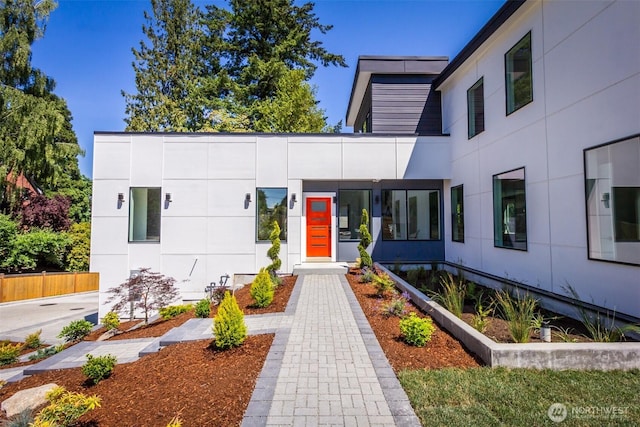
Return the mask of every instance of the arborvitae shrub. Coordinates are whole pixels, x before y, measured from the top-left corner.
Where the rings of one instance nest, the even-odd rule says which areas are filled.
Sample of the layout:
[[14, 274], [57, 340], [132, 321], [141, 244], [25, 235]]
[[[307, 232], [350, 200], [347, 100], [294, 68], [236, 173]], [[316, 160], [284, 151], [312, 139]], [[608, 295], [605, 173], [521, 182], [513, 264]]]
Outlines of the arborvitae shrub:
[[218, 308], [217, 314], [214, 318], [213, 330], [215, 339], [214, 343], [215, 347], [222, 350], [240, 346], [244, 341], [247, 335], [247, 328], [244, 322], [244, 315], [238, 305], [235, 297], [227, 291]]
[[359, 229], [361, 238], [358, 246], [358, 250], [360, 255], [360, 267], [371, 267], [373, 263], [370, 255], [366, 251], [367, 247], [371, 244], [372, 240], [368, 225], [369, 223], [369, 218], [367, 210], [363, 209], [362, 211], [361, 222]]
[[210, 314], [210, 300], [206, 298], [204, 298], [197, 303], [195, 307], [195, 313], [196, 317], [201, 318], [208, 318]]
[[[281, 266], [281, 261], [279, 258], [279, 254], [281, 246], [280, 236], [281, 230], [278, 222], [274, 220], [272, 226], [272, 230], [270, 234], [269, 238], [272, 244], [266, 255], [273, 261], [270, 265], [266, 267], [266, 269], [270, 275], [274, 278], [276, 277], [277, 273]], [[274, 280], [274, 284], [278, 283]]]
[[269, 274], [265, 269], [261, 269], [260, 273], [255, 278], [251, 285], [250, 292], [251, 297], [254, 299], [256, 307], [266, 307], [270, 305], [274, 297], [274, 286], [271, 278]]
[[405, 342], [414, 346], [423, 347], [427, 341], [430, 341], [432, 335], [435, 330], [435, 326], [430, 318], [420, 318], [413, 312], [406, 317], [400, 320], [400, 328]]

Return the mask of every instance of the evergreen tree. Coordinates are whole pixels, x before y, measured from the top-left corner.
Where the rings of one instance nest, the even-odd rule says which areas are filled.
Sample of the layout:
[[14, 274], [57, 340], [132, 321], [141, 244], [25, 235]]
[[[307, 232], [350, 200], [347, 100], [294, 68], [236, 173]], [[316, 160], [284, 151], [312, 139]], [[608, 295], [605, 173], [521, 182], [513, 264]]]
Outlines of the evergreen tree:
[[43, 187], [54, 187], [69, 167], [77, 166], [77, 155], [82, 153], [71, 125], [71, 115], [64, 100], [53, 94], [55, 82], [40, 70], [31, 66], [31, 45], [44, 35], [45, 25], [49, 15], [56, 6], [54, 0], [13, 0], [0, 2], [0, 185], [2, 196], [0, 202], [6, 211], [10, 202], [6, 191], [8, 176], [16, 177], [21, 174], [32, 178]]
[[139, 49], [132, 49], [135, 58], [134, 67], [137, 94], [122, 93], [126, 100], [127, 130], [134, 131], [196, 131], [201, 128], [205, 111], [202, 99], [198, 102], [198, 81], [197, 77], [200, 73], [200, 13], [189, 0], [151, 0], [152, 13], [144, 12], [146, 23], [142, 28], [149, 44], [141, 40]]

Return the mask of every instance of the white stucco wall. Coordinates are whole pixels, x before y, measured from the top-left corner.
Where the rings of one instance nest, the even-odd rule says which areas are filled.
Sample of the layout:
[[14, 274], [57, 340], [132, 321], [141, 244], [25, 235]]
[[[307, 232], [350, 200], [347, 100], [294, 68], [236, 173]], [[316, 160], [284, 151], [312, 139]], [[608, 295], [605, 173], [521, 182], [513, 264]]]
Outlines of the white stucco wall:
[[[640, 133], [640, 25], [640, 2], [619, 0], [576, 2], [528, 2], [441, 86], [443, 105], [443, 130], [451, 135], [452, 179], [445, 182], [445, 218], [451, 218], [450, 187], [464, 184], [465, 243], [452, 242], [450, 223], [445, 226], [446, 256], [448, 260], [500, 276], [504, 276], [563, 295], [563, 285], [572, 284], [584, 300], [640, 317], [640, 267], [588, 260], [583, 153], [584, 149]], [[493, 244], [493, 206], [492, 175], [521, 167], [525, 167], [528, 248], [526, 252], [497, 248]], [[533, 102], [506, 117], [505, 97], [504, 54], [531, 30], [533, 69]], [[484, 77], [485, 131], [471, 139], [467, 137], [467, 91], [480, 77]]]
[[[292, 272], [293, 266], [305, 260], [303, 200], [304, 180], [359, 180], [370, 181], [384, 179], [448, 179], [450, 162], [447, 137], [383, 137], [356, 135], [295, 135], [147, 134], [99, 133], [94, 137], [94, 191], [93, 196], [91, 270], [101, 272], [101, 317], [108, 308], [103, 306], [108, 289], [125, 281], [131, 271], [145, 266], [177, 279], [183, 298], [189, 300], [202, 298], [204, 287], [224, 274], [253, 274], [270, 262], [266, 255], [270, 242], [256, 242], [256, 188], [273, 187], [287, 188], [289, 201], [294, 192], [298, 202], [288, 205], [288, 240], [281, 244], [282, 272]], [[161, 187], [161, 242], [128, 243], [129, 187]], [[117, 204], [118, 192], [126, 198], [122, 205]], [[245, 206], [245, 193], [251, 194], [252, 202]], [[166, 193], [171, 193], [171, 203], [164, 203]]]

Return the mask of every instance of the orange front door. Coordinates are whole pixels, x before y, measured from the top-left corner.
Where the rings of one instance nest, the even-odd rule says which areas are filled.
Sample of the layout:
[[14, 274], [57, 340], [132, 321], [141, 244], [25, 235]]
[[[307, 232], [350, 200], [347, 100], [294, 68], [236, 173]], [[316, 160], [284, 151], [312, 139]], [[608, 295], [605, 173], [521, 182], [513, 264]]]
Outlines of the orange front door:
[[331, 257], [331, 198], [327, 197], [308, 197], [306, 201], [306, 251], [308, 257]]

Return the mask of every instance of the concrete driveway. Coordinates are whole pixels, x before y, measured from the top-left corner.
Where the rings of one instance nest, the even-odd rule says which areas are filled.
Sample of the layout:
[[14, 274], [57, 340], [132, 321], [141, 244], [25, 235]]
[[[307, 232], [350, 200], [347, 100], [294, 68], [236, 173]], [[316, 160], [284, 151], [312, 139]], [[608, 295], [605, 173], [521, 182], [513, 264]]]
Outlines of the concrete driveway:
[[41, 338], [45, 343], [54, 345], [65, 341], [56, 337], [64, 326], [68, 325], [71, 321], [85, 319], [97, 325], [98, 319], [98, 292], [86, 292], [61, 296], [20, 301], [0, 304], [0, 340], [23, 341], [27, 335], [42, 329]]

